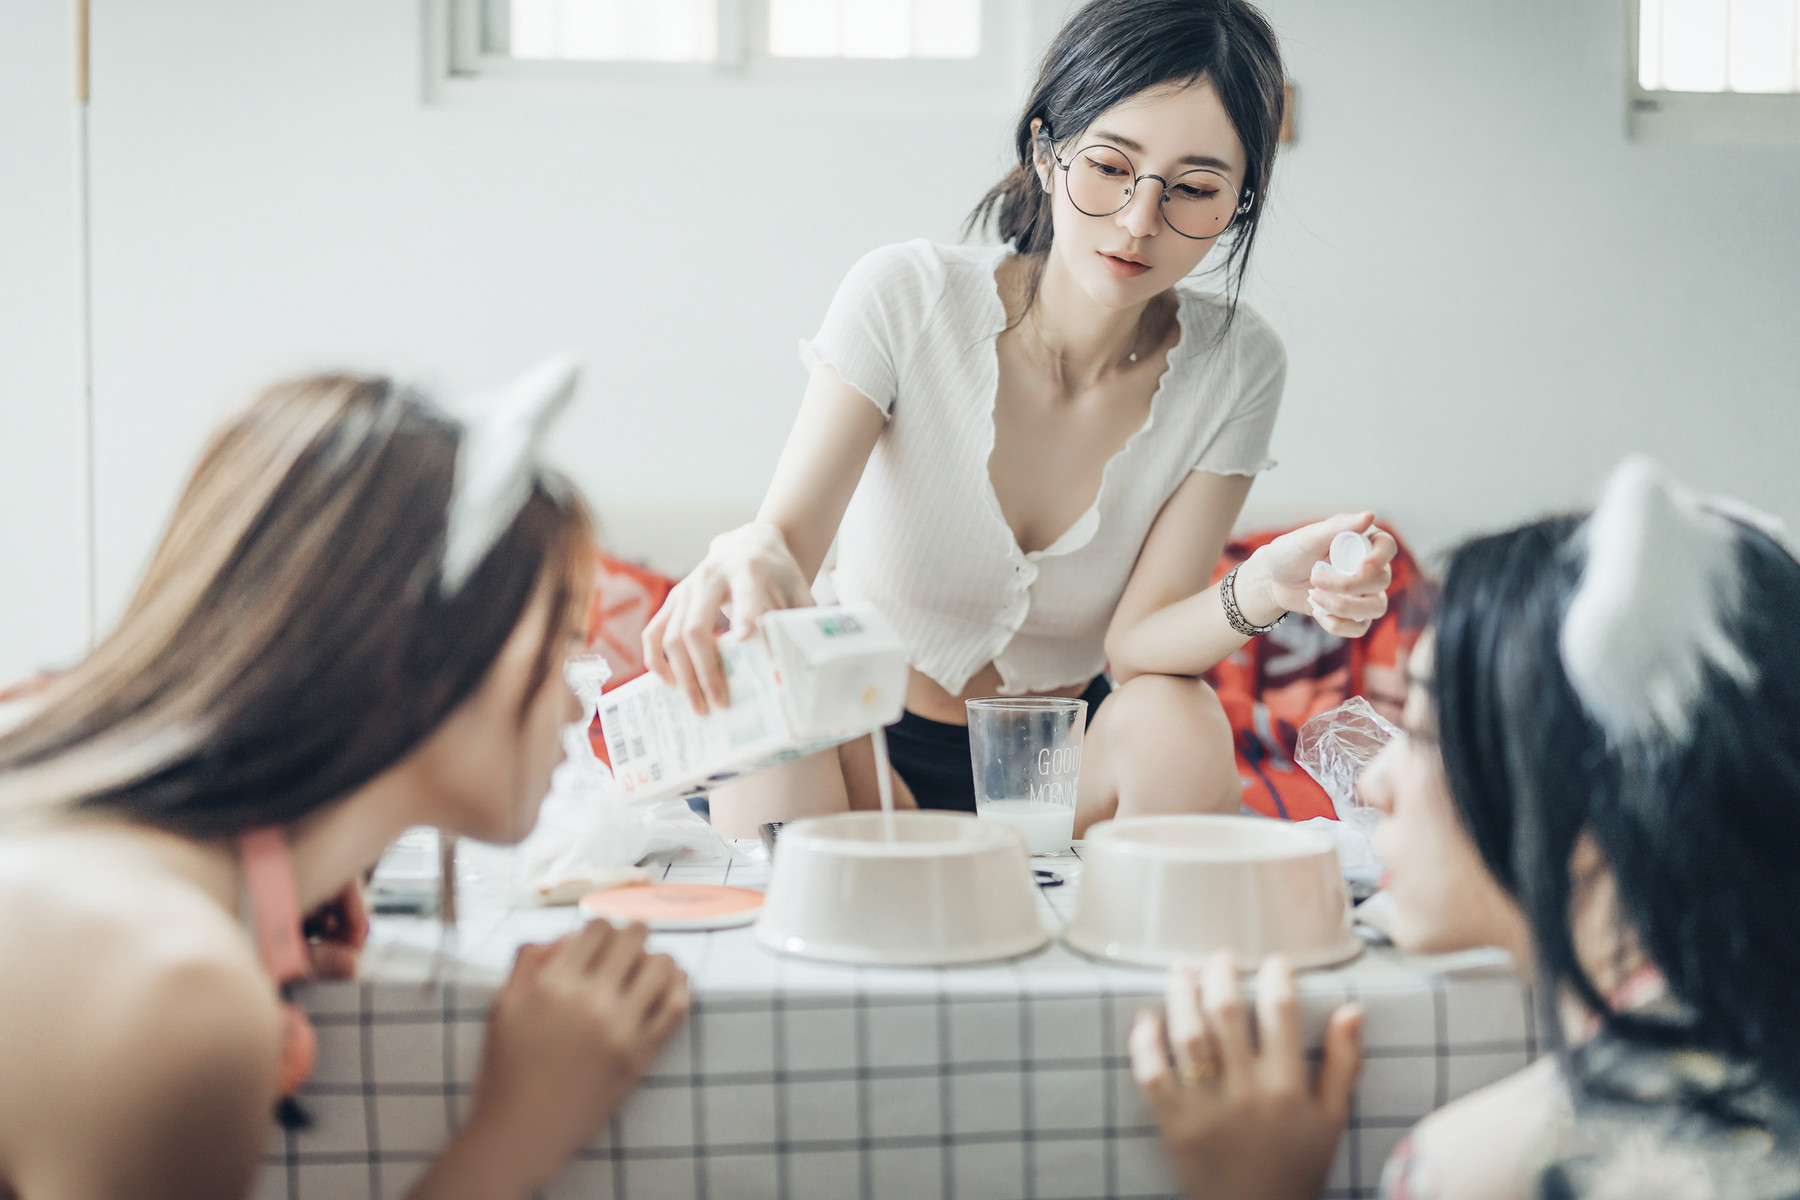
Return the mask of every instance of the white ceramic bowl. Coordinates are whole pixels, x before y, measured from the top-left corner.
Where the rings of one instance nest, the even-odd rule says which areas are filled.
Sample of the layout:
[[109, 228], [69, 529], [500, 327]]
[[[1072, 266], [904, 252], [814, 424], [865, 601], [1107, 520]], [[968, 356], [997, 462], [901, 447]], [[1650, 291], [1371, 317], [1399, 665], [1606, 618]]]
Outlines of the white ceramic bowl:
[[1315, 833], [1265, 818], [1191, 815], [1128, 818], [1095, 824], [1087, 833], [1076, 911], [1062, 938], [1075, 951], [1102, 960], [1153, 966], [1197, 960], [1214, 951], [1230, 948], [1245, 968], [1254, 968], [1267, 954], [1281, 953], [1298, 969], [1322, 967], [1354, 958], [1363, 944], [1354, 931], [1334, 844]]
[[879, 812], [845, 813], [784, 825], [776, 845], [771, 879], [754, 933], [759, 942], [778, 952], [844, 963], [902, 966], [951, 965], [1011, 958], [1039, 949], [1049, 940], [1038, 914], [1036, 889], [1024, 838], [1012, 828], [965, 814], [929, 811], [895, 812], [895, 840], [888, 841]]

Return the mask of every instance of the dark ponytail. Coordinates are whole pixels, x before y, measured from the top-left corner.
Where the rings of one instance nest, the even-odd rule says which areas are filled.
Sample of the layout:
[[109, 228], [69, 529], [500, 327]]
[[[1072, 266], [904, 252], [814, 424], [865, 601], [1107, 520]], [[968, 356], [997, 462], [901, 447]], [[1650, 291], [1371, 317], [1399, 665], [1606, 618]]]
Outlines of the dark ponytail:
[[1103, 112], [1148, 89], [1167, 84], [1210, 83], [1225, 108], [1246, 153], [1245, 194], [1248, 206], [1223, 236], [1229, 248], [1222, 264], [1233, 311], [1265, 203], [1283, 114], [1285, 77], [1276, 36], [1263, 14], [1246, 0], [1093, 0], [1072, 17], [1051, 44], [1015, 130], [1016, 166], [984, 196], [966, 221], [966, 233], [991, 226], [1018, 254], [1036, 258], [1031, 275], [1031, 295], [1052, 239], [1051, 194], [1039, 181], [1035, 163], [1048, 148], [1049, 137], [1031, 132], [1034, 119], [1058, 141], [1078, 136]]
[[1005, 177], [988, 192], [967, 220], [971, 230], [992, 221], [1001, 241], [1011, 245], [1018, 253], [1030, 255], [1047, 251], [1052, 239], [1050, 194], [1041, 184], [1030, 164], [1012, 168]]

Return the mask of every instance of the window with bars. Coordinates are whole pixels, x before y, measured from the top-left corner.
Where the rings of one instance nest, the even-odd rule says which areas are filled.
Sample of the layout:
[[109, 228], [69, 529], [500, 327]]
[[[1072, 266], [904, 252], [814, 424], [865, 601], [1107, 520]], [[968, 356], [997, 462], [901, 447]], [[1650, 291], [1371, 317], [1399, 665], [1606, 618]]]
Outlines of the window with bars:
[[719, 26], [717, 0], [514, 0], [490, 5], [484, 49], [518, 59], [610, 61], [709, 62], [719, 58]]
[[1800, 0], [1639, 0], [1637, 72], [1638, 85], [1644, 92], [1739, 93], [1800, 93]]
[[[776, 58], [895, 59], [964, 59], [977, 57], [981, 48], [981, 0], [485, 0], [482, 52], [518, 60], [571, 60], [601, 62], [712, 62], [749, 55]], [[730, 45], [734, 35], [748, 34], [748, 47]]]
[[1800, 0], [1631, 0], [1628, 130], [1638, 140], [1787, 145], [1800, 143]]
[[767, 36], [770, 55], [778, 57], [906, 58], [973, 58], [980, 50], [980, 0], [769, 0]]

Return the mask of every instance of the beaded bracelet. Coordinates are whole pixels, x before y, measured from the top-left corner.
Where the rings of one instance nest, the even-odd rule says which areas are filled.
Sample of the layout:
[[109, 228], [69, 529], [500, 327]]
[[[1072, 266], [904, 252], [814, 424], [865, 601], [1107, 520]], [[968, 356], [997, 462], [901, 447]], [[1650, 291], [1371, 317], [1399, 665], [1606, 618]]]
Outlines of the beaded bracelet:
[[1283, 621], [1288, 614], [1285, 610], [1275, 620], [1264, 626], [1253, 625], [1244, 616], [1235, 599], [1235, 581], [1239, 570], [1243, 564], [1241, 562], [1231, 568], [1219, 585], [1220, 596], [1227, 621], [1236, 632], [1246, 637], [1252, 637], [1268, 633]]

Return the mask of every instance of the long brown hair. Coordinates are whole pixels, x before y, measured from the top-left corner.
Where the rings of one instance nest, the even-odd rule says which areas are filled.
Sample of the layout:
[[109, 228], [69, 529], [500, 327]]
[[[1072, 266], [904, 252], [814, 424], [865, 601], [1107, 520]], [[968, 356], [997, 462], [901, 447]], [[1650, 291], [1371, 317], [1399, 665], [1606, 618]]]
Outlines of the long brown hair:
[[590, 517], [572, 486], [551, 471], [538, 471], [528, 503], [458, 592], [445, 596], [438, 579], [461, 426], [424, 398], [384, 378], [322, 374], [273, 386], [215, 436], [202, 455], [147, 571], [117, 627], [88, 658], [53, 684], [32, 718], [0, 739], [0, 805], [9, 813], [62, 807], [104, 812], [191, 836], [210, 836], [294, 821], [365, 783], [409, 753], [479, 685], [541, 585], [549, 593], [550, 617], [527, 698], [537, 692], [570, 625], [585, 607]]

